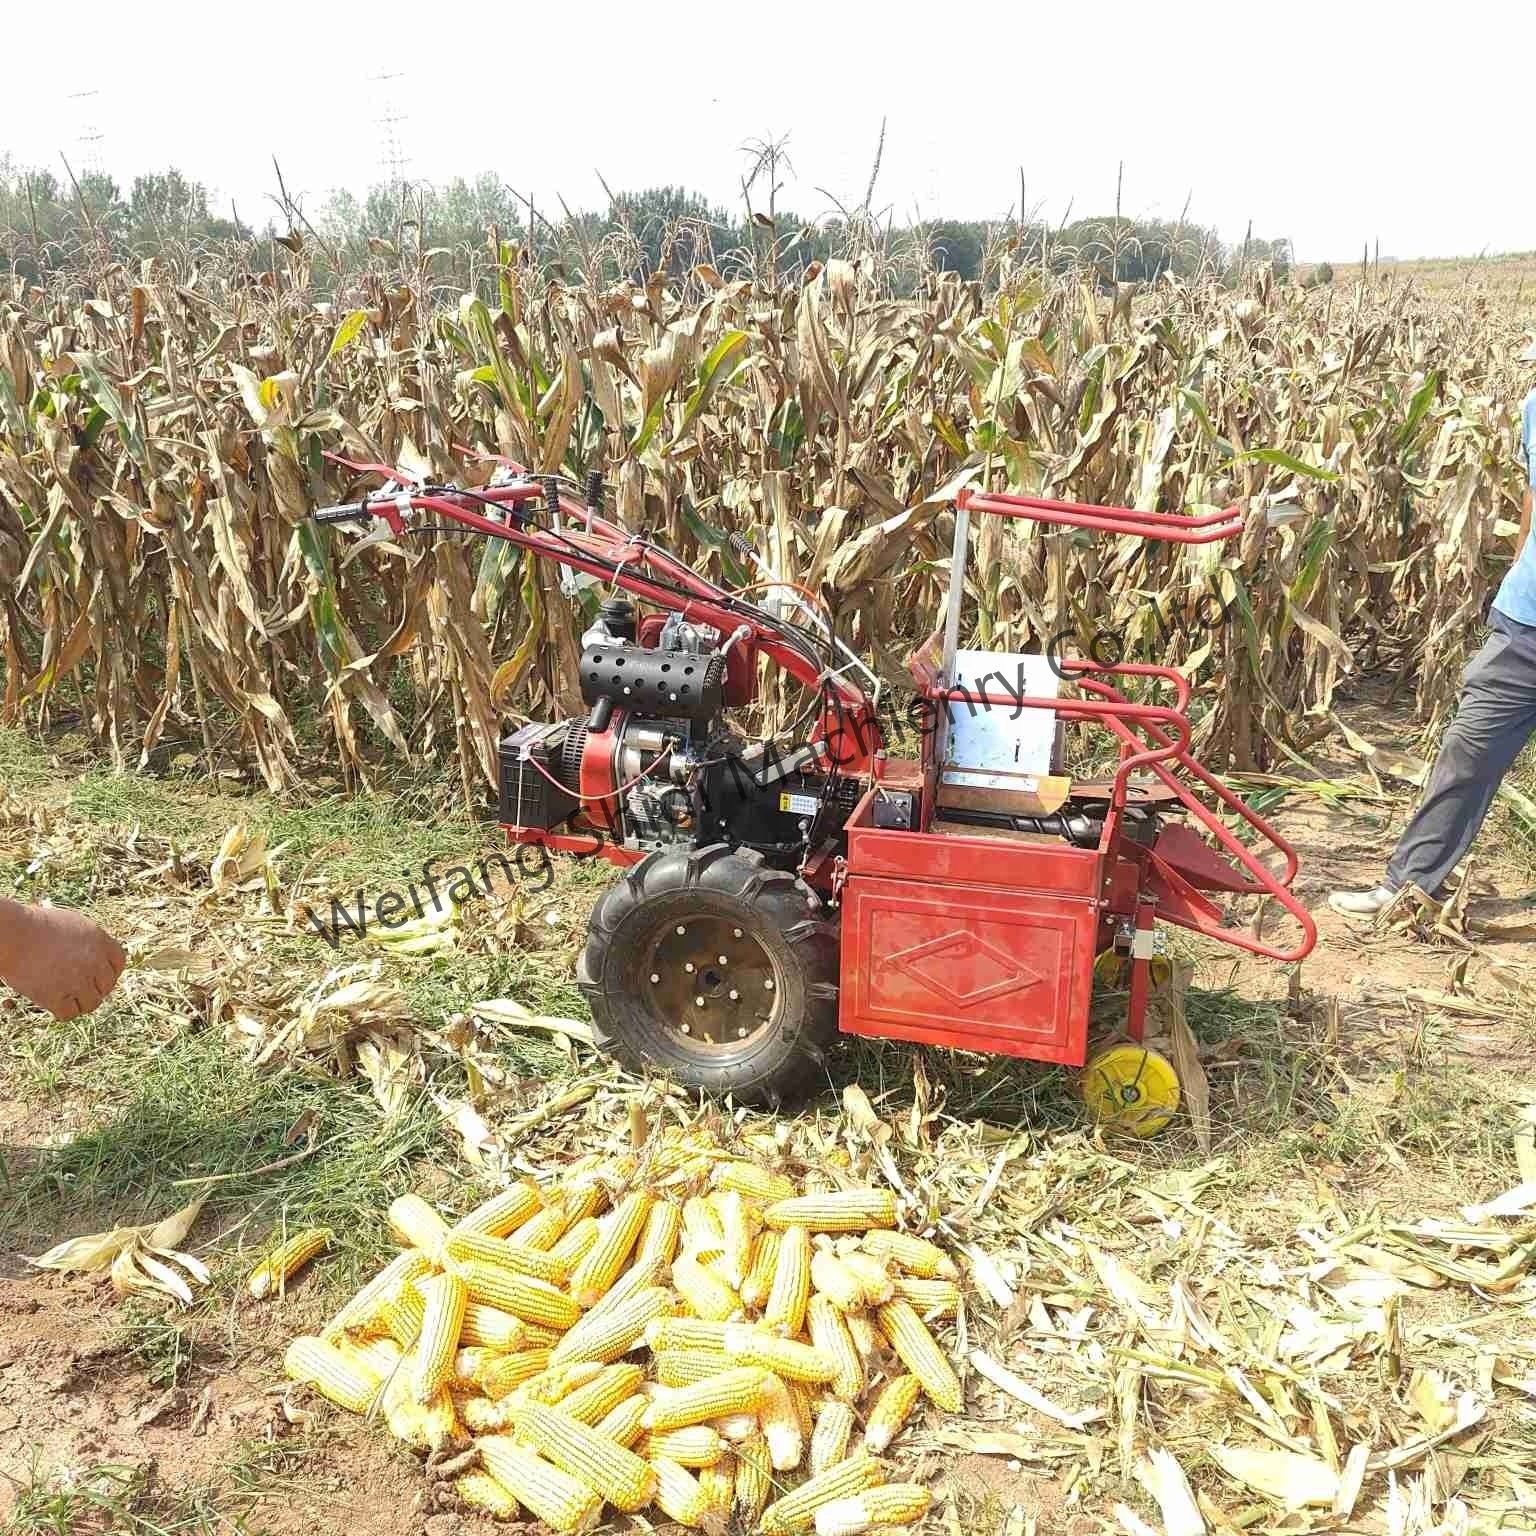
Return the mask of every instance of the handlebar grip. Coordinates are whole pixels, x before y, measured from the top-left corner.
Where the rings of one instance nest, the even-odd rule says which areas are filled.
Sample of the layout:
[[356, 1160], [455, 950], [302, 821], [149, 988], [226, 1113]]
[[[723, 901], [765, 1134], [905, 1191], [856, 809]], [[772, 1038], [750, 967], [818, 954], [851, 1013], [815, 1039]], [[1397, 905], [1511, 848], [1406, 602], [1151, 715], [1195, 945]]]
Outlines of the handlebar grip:
[[312, 521], [323, 524], [335, 524], [366, 520], [374, 515], [372, 510], [364, 501], [315, 509], [311, 514]]

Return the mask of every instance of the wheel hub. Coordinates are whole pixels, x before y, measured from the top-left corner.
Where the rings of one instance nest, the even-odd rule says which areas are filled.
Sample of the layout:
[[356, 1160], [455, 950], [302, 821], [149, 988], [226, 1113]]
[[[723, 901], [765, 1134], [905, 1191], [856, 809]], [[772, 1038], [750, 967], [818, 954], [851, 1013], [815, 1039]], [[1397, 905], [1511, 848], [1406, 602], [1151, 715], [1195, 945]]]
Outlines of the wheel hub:
[[642, 1000], [665, 1030], [692, 1051], [733, 1052], [775, 1023], [779, 1012], [781, 989], [777, 965], [763, 943], [748, 929], [723, 917], [703, 916], [672, 921], [660, 927], [646, 955], [639, 988]]

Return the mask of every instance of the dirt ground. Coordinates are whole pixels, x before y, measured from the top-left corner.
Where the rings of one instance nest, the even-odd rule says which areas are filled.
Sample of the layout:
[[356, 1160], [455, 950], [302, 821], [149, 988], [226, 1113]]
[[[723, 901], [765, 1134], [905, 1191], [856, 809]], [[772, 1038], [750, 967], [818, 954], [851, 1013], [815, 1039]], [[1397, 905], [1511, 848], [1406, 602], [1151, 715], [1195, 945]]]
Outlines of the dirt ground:
[[[257, 1317], [236, 1299], [195, 1333], [190, 1362], [169, 1372], [171, 1385], [156, 1385], [143, 1353], [124, 1349], [121, 1312], [102, 1283], [34, 1274], [10, 1254], [0, 1257], [0, 1530], [248, 1531], [443, 1535], [494, 1528], [435, 1507], [419, 1468], [371, 1426], [331, 1414], [285, 1413], [279, 1362], [285, 1341], [327, 1309], [300, 1284], [281, 1306]], [[1480, 1093], [1518, 1095], [1536, 1065], [1536, 1038], [1528, 1010], [1479, 985], [1480, 975], [1536, 964], [1536, 942], [1482, 935], [1460, 946], [1359, 929], [1326, 910], [1328, 889], [1376, 881], [1413, 791], [1383, 776], [1386, 798], [1334, 802], [1303, 791], [1289, 794], [1273, 818], [1301, 855], [1298, 893], [1318, 917], [1320, 945], [1295, 982], [1285, 971], [1226, 952], [1201, 955], [1197, 982], [1253, 1000], [1281, 1000], [1335, 1054], [1345, 1077], [1369, 1099], [1404, 1061], [1460, 1074]], [[954, 1455], [940, 1436], [917, 1442], [932, 1467], [944, 1466], [956, 1495], [945, 1525], [960, 1532], [962, 1509], [983, 1529], [1063, 1531], [1082, 1536], [1103, 1528], [1098, 1518], [1064, 1503], [1067, 1491], [1051, 1474], [996, 1455]], [[1508, 925], [1536, 915], [1536, 880], [1527, 851], [1502, 820], [1492, 825], [1473, 856], [1471, 919]], [[1357, 1163], [1322, 1146], [1315, 1166], [1294, 1168], [1295, 1189], [1272, 1191], [1277, 1202], [1306, 1189], [1320, 1172], [1377, 1199], [1442, 1183], [1451, 1200], [1467, 1198], [1459, 1165], [1389, 1158]], [[8, 1182], [91, 1113], [89, 1104], [31, 1097], [0, 1081]], [[1254, 1077], [1237, 1069], [1243, 1056], [1218, 1047], [1206, 1059], [1216, 1128], [1239, 1121]], [[37, 1502], [40, 1487], [78, 1488], [100, 1467], [125, 1469], [132, 1519], [114, 1501], [70, 1503], [49, 1517]], [[1366, 694], [1343, 712], [1357, 732], [1380, 745], [1410, 749], [1378, 698]], [[1370, 787], [1357, 756], [1315, 757], [1320, 772]], [[1472, 1000], [1458, 1017], [1421, 999], [1459, 989]], [[1287, 1128], [1304, 1140], [1310, 1127], [1298, 1123]]]

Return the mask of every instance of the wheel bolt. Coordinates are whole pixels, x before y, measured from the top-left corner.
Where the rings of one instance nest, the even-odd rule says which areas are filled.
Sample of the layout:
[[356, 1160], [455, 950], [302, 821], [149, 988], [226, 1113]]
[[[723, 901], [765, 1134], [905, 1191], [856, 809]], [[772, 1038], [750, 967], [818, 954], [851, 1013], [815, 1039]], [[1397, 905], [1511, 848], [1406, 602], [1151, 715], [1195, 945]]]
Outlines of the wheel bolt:
[[764, 982], [764, 988], [771, 991], [774, 987], [774, 981], [770, 978], [766, 978]]
[[717, 957], [717, 961], [719, 965], [724, 966], [728, 964], [728, 960], [726, 955], [722, 954]]
[[744, 1026], [738, 1028], [738, 1038], [746, 1038], [750, 1031]]
[[652, 973], [650, 976], [650, 983], [654, 985], [659, 983], [661, 978], [658, 973]]
[[734, 988], [729, 991], [729, 1001], [736, 1002], [740, 1000], [740, 992]]
[[739, 939], [743, 937], [743, 930], [739, 928], [733, 929], [733, 934], [735, 938]]
[[686, 933], [686, 928], [682, 925], [678, 925], [676, 928], [676, 934], [683, 937]]
[[690, 1026], [685, 1022], [680, 1025], [680, 1032], [685, 1035], [690, 1034]]
[[691, 974], [695, 973], [695, 965], [691, 962], [687, 962], [684, 967], [686, 973]]
[[701, 1008], [705, 1006], [705, 1000], [703, 996], [696, 996], [695, 1001], [696, 1006]]

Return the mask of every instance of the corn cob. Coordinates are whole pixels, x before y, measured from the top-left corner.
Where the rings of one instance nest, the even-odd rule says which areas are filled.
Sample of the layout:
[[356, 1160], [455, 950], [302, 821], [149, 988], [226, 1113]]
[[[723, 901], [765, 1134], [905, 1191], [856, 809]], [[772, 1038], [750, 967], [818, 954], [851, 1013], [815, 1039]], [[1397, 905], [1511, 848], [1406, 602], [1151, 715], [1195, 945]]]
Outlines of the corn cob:
[[[600, 1220], [595, 1217], [586, 1217], [570, 1227], [548, 1251], [550, 1257], [566, 1265], [568, 1275], [576, 1267], [597, 1242], [601, 1232]], [[533, 1248], [533, 1252], [542, 1251]]]
[[689, 1253], [678, 1255], [673, 1263], [671, 1275], [673, 1285], [689, 1308], [701, 1318], [720, 1322], [736, 1316], [741, 1312], [740, 1297], [726, 1282], [708, 1269]]
[[550, 1350], [541, 1348], [501, 1354], [483, 1369], [481, 1383], [486, 1395], [494, 1401], [504, 1398], [517, 1387], [539, 1375], [549, 1366]]
[[815, 1513], [815, 1536], [861, 1536], [872, 1530], [907, 1526], [921, 1519], [931, 1506], [932, 1496], [926, 1487], [913, 1483], [896, 1483], [870, 1488], [855, 1496], [823, 1504]]
[[737, 1444], [733, 1501], [733, 1505], [740, 1529], [751, 1530], [755, 1528], [768, 1501], [773, 1484], [771, 1463], [766, 1439], [759, 1433], [753, 1439]]
[[761, 1366], [788, 1381], [808, 1382], [820, 1385], [831, 1382], [837, 1374], [837, 1362], [813, 1347], [787, 1338], [782, 1338], [750, 1325], [736, 1324], [727, 1327], [723, 1351], [741, 1364]]
[[766, 1304], [771, 1288], [783, 1234], [775, 1230], [765, 1230], [759, 1233], [754, 1243], [746, 1277], [740, 1291], [743, 1304], [750, 1309], [760, 1310]]
[[735, 1456], [727, 1451], [714, 1463], [698, 1471], [698, 1481], [704, 1496], [707, 1509], [717, 1512], [722, 1522], [728, 1517], [732, 1508], [735, 1476]]
[[705, 1424], [697, 1424], [652, 1434], [643, 1434], [636, 1448], [639, 1455], [651, 1462], [660, 1457], [668, 1459], [686, 1468], [698, 1469], [715, 1465], [725, 1452], [725, 1444], [717, 1429]]
[[809, 1448], [810, 1472], [814, 1475], [845, 1459], [855, 1423], [853, 1409], [848, 1403], [835, 1399], [825, 1399], [819, 1409]]
[[861, 1244], [865, 1252], [896, 1264], [910, 1276], [926, 1279], [942, 1278], [956, 1280], [960, 1277], [958, 1268], [942, 1248], [927, 1240], [908, 1233], [889, 1230], [871, 1230], [864, 1235]]
[[460, 1429], [455, 1405], [449, 1391], [445, 1388], [440, 1388], [427, 1403], [418, 1405], [426, 1447], [429, 1452], [439, 1452], [459, 1439]]
[[526, 1179], [513, 1184], [484, 1201], [459, 1221], [451, 1230], [456, 1233], [476, 1233], [499, 1238], [505, 1237], [529, 1219], [543, 1205], [542, 1197], [536, 1185]]
[[446, 1264], [478, 1263], [498, 1266], [559, 1286], [570, 1276], [570, 1266], [552, 1252], [522, 1246], [511, 1241], [482, 1234], [451, 1231], [443, 1238], [440, 1261]]
[[665, 1387], [676, 1388], [695, 1384], [734, 1368], [739, 1362], [719, 1351], [665, 1350], [652, 1355], [652, 1367], [656, 1380]]
[[434, 1260], [448, 1228], [442, 1217], [421, 1197], [409, 1193], [397, 1197], [388, 1207], [387, 1220], [392, 1232], [403, 1246], [419, 1248]]
[[450, 1386], [467, 1384], [477, 1386], [483, 1370], [503, 1352], [489, 1349], [482, 1346], [461, 1346], [454, 1354], [450, 1376]]
[[251, 1296], [260, 1299], [276, 1291], [281, 1293], [288, 1279], [326, 1247], [332, 1236], [329, 1228], [309, 1228], [292, 1235], [257, 1265], [249, 1277], [248, 1289]]
[[[564, 1192], [564, 1201], [568, 1210], [568, 1225], [598, 1214], [610, 1203], [610, 1192], [598, 1179], [592, 1178], [568, 1185]], [[627, 1173], [615, 1181], [621, 1183], [631, 1175]], [[633, 1173], [633, 1160], [629, 1160], [630, 1172]]]
[[840, 1256], [842, 1264], [856, 1276], [863, 1290], [866, 1305], [877, 1306], [889, 1301], [895, 1293], [894, 1283], [885, 1261], [872, 1255], [855, 1250]]
[[489, 1474], [481, 1471], [471, 1471], [460, 1475], [455, 1481], [454, 1488], [459, 1499], [470, 1508], [487, 1514], [496, 1519], [506, 1521], [517, 1520], [520, 1508], [512, 1494]]
[[483, 1395], [464, 1397], [459, 1403], [459, 1414], [465, 1426], [475, 1434], [502, 1433], [511, 1429], [517, 1404], [515, 1399], [510, 1397], [497, 1401]]
[[751, 1366], [727, 1370], [700, 1382], [668, 1392], [665, 1396], [651, 1403], [647, 1411], [645, 1427], [653, 1433], [703, 1422], [734, 1412], [755, 1409], [760, 1404], [768, 1373]]
[[530, 1328], [521, 1319], [479, 1302], [471, 1301], [467, 1303], [460, 1335], [461, 1343], [468, 1346], [479, 1346], [499, 1350], [512, 1350], [527, 1344]]
[[961, 1297], [959, 1286], [955, 1282], [945, 1279], [926, 1279], [897, 1276], [894, 1281], [895, 1296], [911, 1303], [915, 1310], [926, 1316], [939, 1316], [951, 1314], [957, 1310]]
[[780, 1472], [792, 1470], [800, 1464], [805, 1452], [805, 1439], [798, 1410], [785, 1383], [779, 1378], [769, 1373], [758, 1407], [759, 1418], [766, 1438], [772, 1469]]
[[447, 1388], [440, 1388], [426, 1404], [416, 1402], [409, 1387], [416, 1369], [416, 1356], [413, 1352], [406, 1355], [399, 1367], [384, 1386], [380, 1402], [388, 1428], [398, 1439], [420, 1451], [440, 1451], [458, 1439], [459, 1427], [455, 1405]]
[[957, 1413], [963, 1408], [963, 1392], [953, 1368], [931, 1333], [907, 1301], [896, 1299], [879, 1308], [876, 1315], [880, 1328], [907, 1369], [917, 1377], [930, 1397], [948, 1412]]
[[592, 1213], [588, 1212], [581, 1216], [574, 1215], [570, 1201], [556, 1192], [547, 1197], [544, 1204], [532, 1217], [508, 1234], [509, 1239], [526, 1248], [546, 1251], [552, 1249], [567, 1231]]
[[800, 1225], [819, 1232], [861, 1232], [870, 1228], [890, 1228], [896, 1226], [896, 1196], [889, 1190], [862, 1188], [793, 1197], [770, 1205], [764, 1215], [767, 1225], [780, 1229]]
[[737, 1191], [718, 1192], [709, 1198], [719, 1220], [722, 1232], [724, 1277], [738, 1291], [744, 1282], [749, 1269], [753, 1242], [761, 1225], [760, 1216], [748, 1206]]
[[659, 1318], [646, 1328], [646, 1343], [652, 1350], [722, 1350], [727, 1323], [721, 1321], [713, 1322], [695, 1318], [671, 1316]]
[[414, 1281], [431, 1272], [432, 1265], [427, 1255], [416, 1249], [407, 1249], [394, 1258], [347, 1302], [343, 1305], [322, 1331], [321, 1337], [329, 1342], [354, 1327], [366, 1325], [381, 1299], [403, 1281]]
[[855, 1347], [862, 1359], [866, 1362], [882, 1348], [883, 1341], [876, 1326], [866, 1313], [860, 1312], [844, 1313], [844, 1320]]
[[867, 1417], [863, 1444], [865, 1450], [876, 1455], [883, 1454], [906, 1423], [920, 1394], [922, 1384], [915, 1375], [905, 1374], [893, 1378], [884, 1385]]
[[591, 1384], [602, 1371], [604, 1366], [596, 1362], [579, 1362], [556, 1365], [551, 1357], [551, 1364], [536, 1377], [529, 1379], [517, 1394], [521, 1400], [552, 1406], [559, 1404], [574, 1391]]
[[651, 1463], [657, 1478], [656, 1504], [669, 1519], [686, 1526], [699, 1527], [711, 1511], [706, 1493], [692, 1473], [675, 1462], [663, 1458]]
[[826, 1296], [818, 1294], [809, 1299], [807, 1318], [812, 1342], [818, 1352], [832, 1362], [835, 1368], [830, 1387], [835, 1396], [849, 1402], [855, 1402], [864, 1390], [865, 1374], [863, 1359], [856, 1348], [843, 1312]]
[[508, 1437], [487, 1435], [477, 1441], [485, 1468], [522, 1506], [557, 1532], [574, 1534], [590, 1530], [597, 1524], [602, 1512], [602, 1497], [571, 1475]]
[[336, 1346], [345, 1358], [356, 1361], [367, 1371], [378, 1376], [381, 1381], [388, 1379], [395, 1371], [403, 1357], [403, 1349], [390, 1337], [380, 1337], [363, 1342], [343, 1341]]
[[422, 1288], [432, 1283], [436, 1276], [422, 1280], [420, 1285], [410, 1281], [402, 1281], [393, 1294], [384, 1298], [379, 1307], [379, 1317], [388, 1335], [404, 1350], [412, 1349], [420, 1336], [426, 1312], [426, 1297]]
[[367, 1368], [358, 1356], [345, 1354], [336, 1346], [328, 1344], [316, 1337], [301, 1336], [294, 1339], [285, 1353], [284, 1368], [290, 1378], [313, 1387], [334, 1404], [354, 1413], [367, 1413], [377, 1394], [383, 1378]]
[[808, 1443], [814, 1430], [815, 1410], [812, 1398], [812, 1390], [810, 1386], [793, 1378], [781, 1377], [797, 1419], [803, 1442]]
[[605, 1366], [588, 1382], [572, 1391], [560, 1404], [562, 1410], [584, 1423], [598, 1425], [614, 1409], [639, 1392], [645, 1373], [643, 1367], [633, 1364], [622, 1363]]
[[635, 1513], [651, 1501], [656, 1489], [656, 1475], [643, 1459], [558, 1409], [528, 1402], [515, 1411], [514, 1421], [518, 1431], [545, 1459], [578, 1479], [621, 1512]]
[[642, 1342], [648, 1324], [671, 1309], [674, 1304], [671, 1292], [661, 1287], [652, 1287], [638, 1292], [622, 1304], [599, 1315], [591, 1314], [570, 1330], [555, 1347], [551, 1359], [557, 1362], [591, 1360], [606, 1364], [614, 1362]]
[[696, 1255], [722, 1253], [725, 1245], [724, 1233], [717, 1212], [702, 1196], [694, 1196], [685, 1201], [682, 1214], [683, 1226], [682, 1248], [684, 1252]]
[[736, 1412], [711, 1421], [712, 1426], [726, 1442], [733, 1443], [749, 1439], [760, 1431], [756, 1412]]
[[471, 1299], [509, 1313], [526, 1321], [546, 1325], [563, 1331], [571, 1327], [580, 1317], [580, 1309], [570, 1297], [548, 1283], [501, 1267], [472, 1261], [454, 1265], [455, 1273], [461, 1278]]
[[420, 1287], [426, 1303], [419, 1339], [416, 1346], [416, 1367], [412, 1382], [412, 1391], [416, 1401], [423, 1404], [429, 1402], [450, 1377], [467, 1299], [464, 1283], [456, 1274], [444, 1273], [427, 1279]]
[[716, 1165], [712, 1178], [713, 1187], [721, 1190], [737, 1192], [750, 1199], [763, 1203], [776, 1202], [795, 1197], [797, 1190], [792, 1180], [748, 1162], [729, 1162]]
[[762, 1323], [770, 1329], [793, 1338], [802, 1331], [810, 1289], [811, 1263], [809, 1231], [803, 1226], [792, 1226], [786, 1230], [780, 1242], [773, 1282], [763, 1312]]
[[638, 1245], [635, 1262], [637, 1266], [654, 1261], [663, 1266], [669, 1265], [677, 1254], [682, 1228], [682, 1209], [676, 1202], [659, 1199], [651, 1208]]
[[814, 1475], [792, 1492], [776, 1501], [765, 1510], [760, 1522], [760, 1530], [767, 1536], [787, 1536], [791, 1533], [813, 1528], [816, 1510], [834, 1500], [847, 1498], [883, 1483], [885, 1474], [879, 1462], [868, 1456], [861, 1455], [838, 1463], [821, 1473]]
[[642, 1434], [642, 1421], [647, 1402], [643, 1396], [637, 1394], [619, 1403], [598, 1421], [595, 1427], [599, 1433], [627, 1448], [632, 1447]]
[[634, 1190], [623, 1197], [613, 1211], [600, 1222], [601, 1232], [597, 1241], [577, 1266], [570, 1278], [570, 1293], [579, 1306], [588, 1307], [596, 1305], [614, 1284], [638, 1240], [653, 1202], [653, 1196], [644, 1190]]
[[818, 1249], [810, 1260], [810, 1280], [817, 1292], [831, 1300], [837, 1307], [846, 1312], [858, 1311], [866, 1305], [867, 1298], [863, 1279], [839, 1256], [829, 1249]]
[[662, 1281], [663, 1267], [656, 1259], [633, 1265], [622, 1275], [604, 1297], [586, 1313], [575, 1328], [599, 1327], [603, 1319], [627, 1304], [640, 1292], [660, 1285]]

